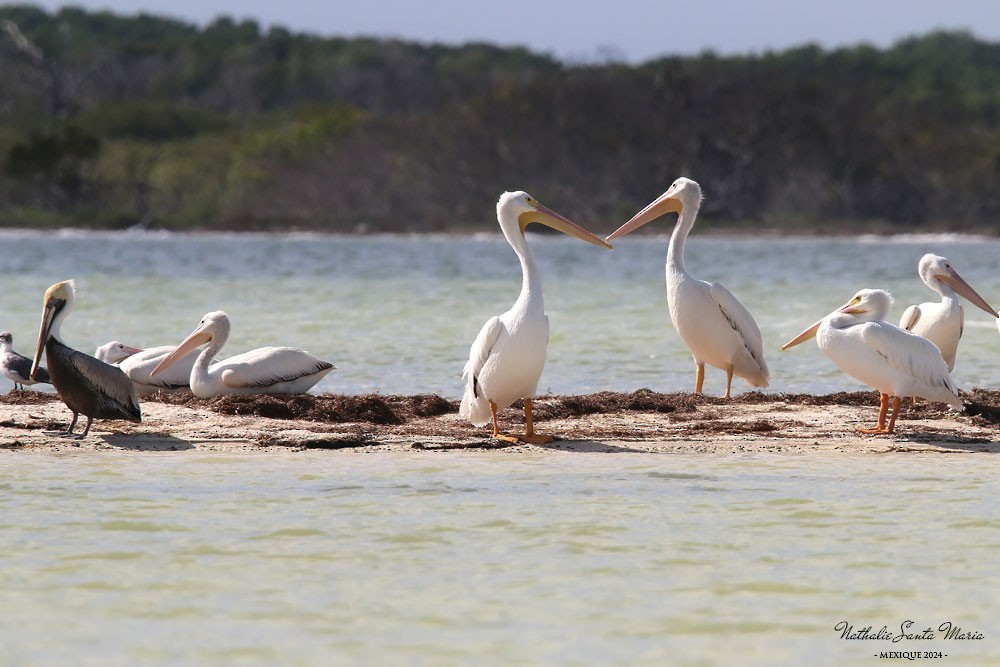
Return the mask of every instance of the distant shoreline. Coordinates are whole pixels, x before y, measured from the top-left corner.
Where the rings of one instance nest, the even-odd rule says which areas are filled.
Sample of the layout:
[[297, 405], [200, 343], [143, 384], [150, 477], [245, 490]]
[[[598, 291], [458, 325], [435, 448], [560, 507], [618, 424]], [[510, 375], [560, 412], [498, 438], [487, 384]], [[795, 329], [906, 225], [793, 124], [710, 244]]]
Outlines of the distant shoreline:
[[[16, 227], [0, 229], [0, 237], [53, 234], [60, 235], [105, 235], [112, 236], [129, 235], [154, 237], [159, 236], [215, 236], [224, 237], [236, 235], [258, 236], [347, 237], [365, 238], [438, 237], [500, 236], [499, 228], [494, 225], [487, 227], [459, 227], [429, 231], [331, 231], [302, 228], [288, 229], [205, 229], [124, 228], [119, 229], [76, 227]], [[711, 223], [706, 223], [705, 228], [699, 227], [695, 240], [700, 237], [734, 238], [827, 239], [882, 239], [920, 242], [992, 240], [1000, 237], [1000, 229], [994, 234], [977, 231], [968, 232], [946, 231], [880, 232], [853, 230], [831, 233], [796, 230], [791, 233], [785, 228], [767, 228], [751, 231], [741, 228], [711, 228]], [[672, 227], [649, 229], [637, 231], [633, 237], [660, 237], [669, 238]], [[528, 233], [559, 239], [560, 234], [530, 227]], [[591, 229], [600, 236], [604, 229]], [[615, 228], [609, 224], [608, 234]]]

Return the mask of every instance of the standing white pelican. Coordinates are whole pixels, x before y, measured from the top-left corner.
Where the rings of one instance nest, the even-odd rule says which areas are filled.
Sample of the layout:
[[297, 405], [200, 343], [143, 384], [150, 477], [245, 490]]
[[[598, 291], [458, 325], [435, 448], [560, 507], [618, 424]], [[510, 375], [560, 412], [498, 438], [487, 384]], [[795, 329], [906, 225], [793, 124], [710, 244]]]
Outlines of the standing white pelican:
[[[508, 311], [487, 321], [473, 343], [462, 375], [466, 385], [459, 414], [477, 426], [485, 425], [492, 418], [494, 438], [511, 442], [521, 441], [539, 444], [553, 440], [551, 436], [536, 435], [533, 429], [532, 402], [545, 362], [550, 324], [544, 310], [541, 281], [535, 261], [526, 241], [524, 230], [529, 223], [541, 223], [566, 234], [606, 248], [612, 248], [609, 244], [558, 213], [544, 206], [524, 191], [502, 193], [497, 203], [497, 215], [501, 230], [520, 261], [522, 273], [522, 287], [518, 299]], [[519, 399], [523, 399], [526, 428], [524, 436], [505, 435], [500, 432], [496, 413]]]
[[174, 350], [174, 346], [161, 346], [149, 348], [136, 348], [117, 341], [111, 341], [97, 348], [95, 357], [110, 364], [117, 365], [132, 381], [138, 392], [179, 391], [189, 389], [191, 371], [200, 351], [194, 349], [186, 356], [153, 378], [151, 374], [155, 368], [168, 354]]
[[[963, 408], [957, 388], [937, 347], [924, 337], [908, 332], [885, 321], [892, 304], [892, 297], [887, 291], [876, 289], [862, 289], [844, 305], [823, 318], [783, 345], [782, 351], [815, 336], [820, 349], [846, 373], [878, 390], [880, 394], [880, 409], [877, 426], [861, 431], [867, 433], [892, 434], [903, 396], [914, 396], [947, 403], [958, 409]], [[893, 396], [893, 412], [887, 427], [885, 421], [889, 403], [889, 396]]]
[[62, 323], [71, 311], [75, 300], [75, 285], [71, 279], [53, 285], [46, 291], [38, 341], [30, 375], [31, 379], [37, 380], [40, 371], [39, 360], [45, 352], [52, 383], [60, 397], [73, 413], [73, 418], [65, 435], [72, 436], [79, 414], [84, 414], [88, 419], [84, 432], [78, 438], [87, 437], [94, 418], [121, 419], [141, 423], [141, 411], [133, 385], [120, 369], [67, 346], [60, 341]]
[[958, 299], [959, 294], [995, 318], [999, 315], [958, 273], [946, 258], [928, 253], [923, 256], [918, 265], [918, 273], [922, 281], [932, 290], [941, 295], [941, 302], [926, 302], [908, 307], [902, 315], [899, 326], [931, 341], [938, 347], [950, 372], [954, 368], [958, 344], [964, 328], [964, 310]]
[[198, 347], [207, 344], [197, 358], [191, 370], [189, 381], [192, 393], [198, 398], [208, 398], [225, 394], [303, 394], [336, 367], [303, 350], [290, 347], [266, 347], [258, 348], [212, 364], [214, 358], [226, 343], [230, 332], [230, 322], [226, 313], [221, 310], [207, 313], [192, 333], [154, 368], [151, 375], [156, 376], [185, 357]]
[[32, 380], [31, 375], [32, 360], [16, 352], [13, 348], [13, 337], [11, 332], [0, 332], [0, 368], [5, 376], [13, 382], [15, 390], [23, 390], [25, 386], [29, 386], [38, 383], [52, 384], [47, 369], [40, 367], [36, 372], [36, 378]]
[[693, 180], [681, 176], [666, 191], [608, 237], [609, 241], [629, 233], [667, 213], [679, 213], [669, 244], [666, 265], [667, 302], [671, 320], [680, 337], [692, 353], [696, 366], [696, 393], [702, 393], [705, 363], [726, 371], [727, 376], [725, 398], [730, 398], [733, 374], [745, 379], [752, 387], [768, 387], [769, 371], [764, 358], [761, 332], [752, 315], [723, 285], [695, 279], [684, 266], [684, 246], [700, 207], [702, 196], [700, 186]]

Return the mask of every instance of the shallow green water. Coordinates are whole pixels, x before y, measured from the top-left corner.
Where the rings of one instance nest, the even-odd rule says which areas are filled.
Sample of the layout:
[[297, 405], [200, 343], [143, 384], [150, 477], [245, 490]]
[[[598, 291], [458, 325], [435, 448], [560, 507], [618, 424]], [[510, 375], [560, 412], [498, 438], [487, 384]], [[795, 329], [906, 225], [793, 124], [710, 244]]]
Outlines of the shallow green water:
[[[2, 665], [875, 665], [880, 650], [936, 650], [950, 655], [933, 665], [1000, 665], [1000, 521], [997, 510], [999, 463], [994, 455], [794, 456], [697, 456], [626, 454], [302, 454], [223, 456], [199, 453], [83, 453], [68, 455], [0, 451], [0, 653]], [[178, 342], [208, 310], [226, 309], [233, 319], [232, 353], [268, 343], [303, 346], [339, 365], [318, 391], [458, 394], [467, 347], [486, 318], [509, 307], [520, 285], [516, 261], [498, 234], [470, 237], [184, 236], [149, 234], [4, 233], [0, 263], [2, 327], [14, 331], [18, 350], [31, 352], [44, 288], [61, 278], [78, 278], [78, 307], [63, 329], [68, 343], [87, 350], [114, 337], [140, 346]], [[752, 310], [763, 330], [774, 391], [825, 392], [860, 388], [810, 345], [782, 354], [776, 347], [862, 287], [888, 287], [902, 306], [929, 298], [914, 272], [923, 252], [943, 253], [994, 306], [1000, 301], [1000, 241], [938, 237], [833, 240], [698, 238], [688, 246], [688, 267], [699, 277], [724, 282]], [[690, 390], [693, 379], [690, 358], [668, 324], [663, 287], [664, 237], [626, 238], [611, 253], [569, 240], [533, 235], [553, 331], [542, 391], [569, 393], [614, 389]], [[987, 316], [970, 308], [955, 375], [962, 388], [1000, 384], [996, 329]], [[866, 641], [840, 639], [836, 623], [894, 631], [909, 618], [924, 627], [950, 621], [985, 635], [984, 640]], [[722, 374], [709, 374], [706, 390], [722, 392]]]
[[[4, 665], [330, 665], [611, 665], [873, 665], [880, 650], [941, 650], [950, 656], [936, 665], [1000, 665], [1000, 579], [998, 575], [1000, 458], [976, 455], [699, 457], [637, 454], [439, 454], [394, 455], [306, 453], [290, 456], [202, 454], [4, 454], [0, 458], [0, 608]], [[910, 618], [921, 628], [950, 620], [986, 639], [883, 642], [842, 640], [834, 628], [841, 621], [895, 630]]]

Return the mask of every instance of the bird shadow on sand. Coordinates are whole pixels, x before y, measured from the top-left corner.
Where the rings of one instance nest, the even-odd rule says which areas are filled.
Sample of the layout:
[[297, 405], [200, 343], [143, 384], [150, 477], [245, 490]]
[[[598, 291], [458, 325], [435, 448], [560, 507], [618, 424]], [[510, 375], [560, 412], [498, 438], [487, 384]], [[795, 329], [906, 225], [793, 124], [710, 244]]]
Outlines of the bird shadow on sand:
[[[931, 452], [937, 451], [944, 453], [958, 451], [991, 453], [1000, 454], [1000, 441], [987, 439], [982, 437], [964, 436], [948, 433], [926, 431], [928, 432], [912, 432], [906, 433], [904, 438], [893, 444], [893, 451], [908, 451]], [[937, 450], [929, 449], [925, 447], [915, 448], [907, 448], [907, 442], [920, 443], [918, 444], [940, 448]]]
[[195, 449], [194, 445], [187, 441], [171, 435], [151, 433], [153, 434], [103, 435], [100, 439], [110, 446], [125, 450], [140, 451], [178, 451]]
[[582, 453], [650, 453], [646, 450], [633, 448], [625, 446], [609, 444], [598, 440], [578, 440], [567, 439], [563, 440], [557, 440], [537, 446], [547, 449], [562, 451]]

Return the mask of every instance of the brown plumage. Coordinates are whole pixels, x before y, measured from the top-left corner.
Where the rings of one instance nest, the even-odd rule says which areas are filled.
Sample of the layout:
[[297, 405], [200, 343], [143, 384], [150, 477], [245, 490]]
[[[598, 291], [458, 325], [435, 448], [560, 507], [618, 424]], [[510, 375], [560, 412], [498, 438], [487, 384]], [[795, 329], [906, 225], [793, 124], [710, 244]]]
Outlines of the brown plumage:
[[120, 369], [67, 346], [59, 340], [61, 323], [73, 308], [74, 294], [74, 281], [63, 281], [52, 286], [46, 291], [38, 342], [31, 375], [37, 372], [42, 350], [46, 353], [48, 370], [52, 383], [62, 400], [73, 413], [73, 419], [65, 435], [72, 435], [80, 413], [88, 417], [87, 425], [80, 438], [87, 436], [94, 418], [117, 419], [141, 422], [141, 412], [135, 389], [131, 381]]

